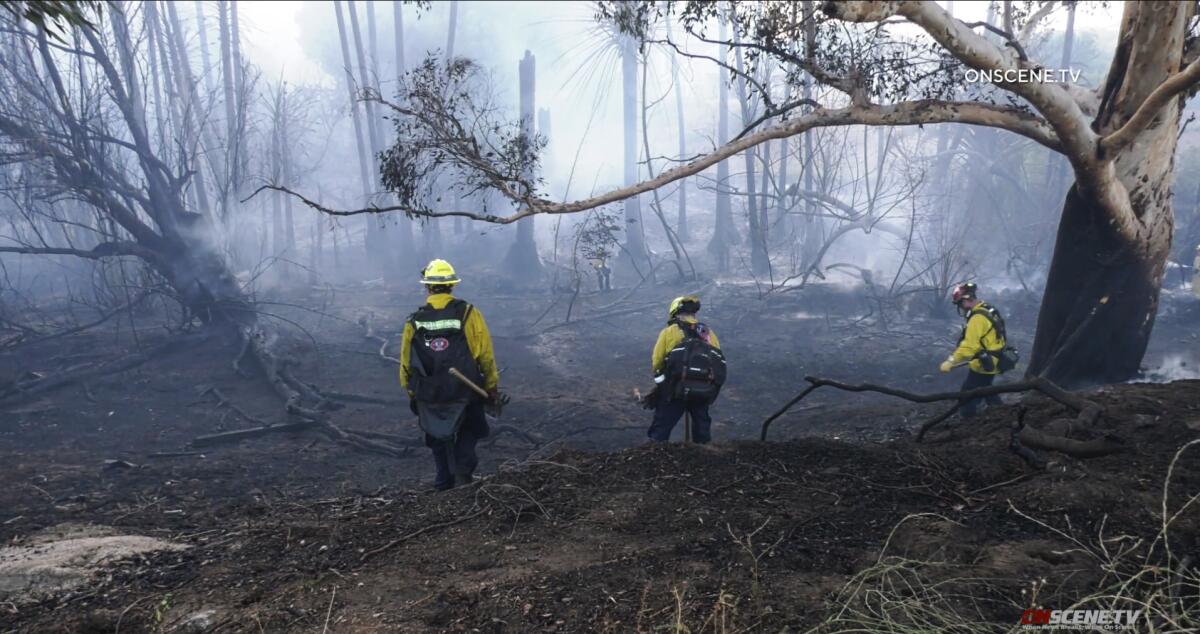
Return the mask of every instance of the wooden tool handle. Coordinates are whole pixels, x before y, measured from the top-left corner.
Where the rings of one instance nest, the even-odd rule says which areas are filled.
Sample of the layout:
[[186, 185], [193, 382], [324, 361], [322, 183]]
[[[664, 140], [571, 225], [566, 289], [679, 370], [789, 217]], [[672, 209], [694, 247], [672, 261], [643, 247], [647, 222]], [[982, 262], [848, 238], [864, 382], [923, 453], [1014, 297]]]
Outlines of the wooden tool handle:
[[460, 381], [484, 399], [490, 398], [489, 393], [469, 379], [455, 368], [449, 368], [448, 373]]

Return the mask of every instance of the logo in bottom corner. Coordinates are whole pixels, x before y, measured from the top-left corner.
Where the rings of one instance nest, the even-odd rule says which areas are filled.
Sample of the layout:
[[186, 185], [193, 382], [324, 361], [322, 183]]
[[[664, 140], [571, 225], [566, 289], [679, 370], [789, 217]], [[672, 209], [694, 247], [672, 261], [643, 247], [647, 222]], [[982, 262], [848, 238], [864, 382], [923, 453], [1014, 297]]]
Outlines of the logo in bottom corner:
[[1026, 609], [1021, 616], [1020, 625], [1024, 630], [1036, 630], [1040, 629], [1059, 630], [1115, 631], [1132, 630], [1141, 615], [1141, 610], [1066, 610]]

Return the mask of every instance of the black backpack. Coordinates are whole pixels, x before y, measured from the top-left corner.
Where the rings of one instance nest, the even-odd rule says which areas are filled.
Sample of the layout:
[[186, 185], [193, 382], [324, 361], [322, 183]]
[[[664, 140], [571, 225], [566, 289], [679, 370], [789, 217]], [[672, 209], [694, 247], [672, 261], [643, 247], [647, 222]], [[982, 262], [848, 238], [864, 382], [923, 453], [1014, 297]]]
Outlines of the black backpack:
[[455, 368], [477, 385], [483, 385], [484, 379], [472, 354], [463, 328], [473, 308], [468, 302], [455, 299], [441, 309], [436, 309], [427, 304], [416, 311], [409, 319], [414, 331], [410, 349], [412, 373], [409, 384], [417, 401], [428, 403], [447, 403], [470, 400], [477, 397], [473, 391], [459, 380], [449, 374], [450, 368]]
[[707, 342], [707, 329], [705, 324], [675, 321], [675, 325], [681, 329], [684, 334], [684, 340], [668, 353], [666, 365], [667, 369], [667, 379], [672, 398], [687, 401], [700, 401], [710, 403], [716, 399], [725, 380], [727, 371], [725, 359], [721, 351]]
[[[1019, 352], [1015, 347], [1008, 345], [1005, 322], [999, 311], [989, 304], [981, 303], [977, 312], [988, 320], [1003, 344], [1002, 349], [990, 351], [984, 347], [979, 356], [985, 368], [989, 370], [994, 369], [1001, 373], [1005, 373], [1012, 370], [1018, 365], [1020, 358]], [[980, 344], [984, 345], [981, 339]]]

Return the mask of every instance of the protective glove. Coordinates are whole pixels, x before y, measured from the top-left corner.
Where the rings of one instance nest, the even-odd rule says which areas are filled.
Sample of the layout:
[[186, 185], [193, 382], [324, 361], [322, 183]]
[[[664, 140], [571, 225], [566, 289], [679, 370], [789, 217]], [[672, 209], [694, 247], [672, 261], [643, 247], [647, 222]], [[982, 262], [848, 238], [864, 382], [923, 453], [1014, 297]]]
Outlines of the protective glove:
[[511, 400], [508, 394], [500, 392], [498, 388], [493, 388], [488, 391], [489, 396], [488, 403], [494, 405], [507, 405]]
[[656, 384], [654, 388], [650, 392], [643, 396], [640, 402], [642, 408], [648, 410], [652, 410], [656, 408], [659, 396], [659, 386]]
[[939, 368], [942, 373], [949, 373], [953, 369], [954, 365], [952, 358], [948, 358], [940, 364]]

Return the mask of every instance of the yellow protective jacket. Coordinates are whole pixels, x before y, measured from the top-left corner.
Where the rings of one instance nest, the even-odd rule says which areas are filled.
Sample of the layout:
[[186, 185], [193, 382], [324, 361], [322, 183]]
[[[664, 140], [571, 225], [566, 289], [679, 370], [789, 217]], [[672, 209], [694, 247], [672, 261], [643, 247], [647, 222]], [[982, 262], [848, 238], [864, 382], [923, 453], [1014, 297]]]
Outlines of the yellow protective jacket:
[[[678, 325], [671, 323], [661, 330], [658, 337], [652, 353], [652, 370], [655, 376], [663, 372], [669, 352], [682, 342], [685, 336], [684, 332]], [[709, 329], [711, 346], [720, 350], [720, 345], [715, 332]], [[679, 319], [696, 324], [697, 320], [693, 317]]]
[[949, 359], [956, 364], [970, 360], [969, 369], [977, 373], [991, 375], [999, 374], [994, 357], [991, 366], [991, 370], [987, 370], [979, 357], [985, 349], [989, 352], [997, 352], [1003, 349], [1007, 344], [994, 327], [992, 322], [986, 314], [989, 306], [981, 302], [970, 310], [959, 344]]
[[[499, 375], [495, 360], [491, 336], [482, 313], [473, 306], [462, 327], [472, 355], [485, 379], [484, 390], [498, 389]], [[411, 373], [411, 345], [414, 332], [411, 320], [406, 322], [401, 341], [401, 352], [400, 383], [412, 397], [412, 392], [408, 389]], [[428, 296], [427, 303], [435, 309], [444, 309], [454, 298], [450, 293], [441, 293]]]

